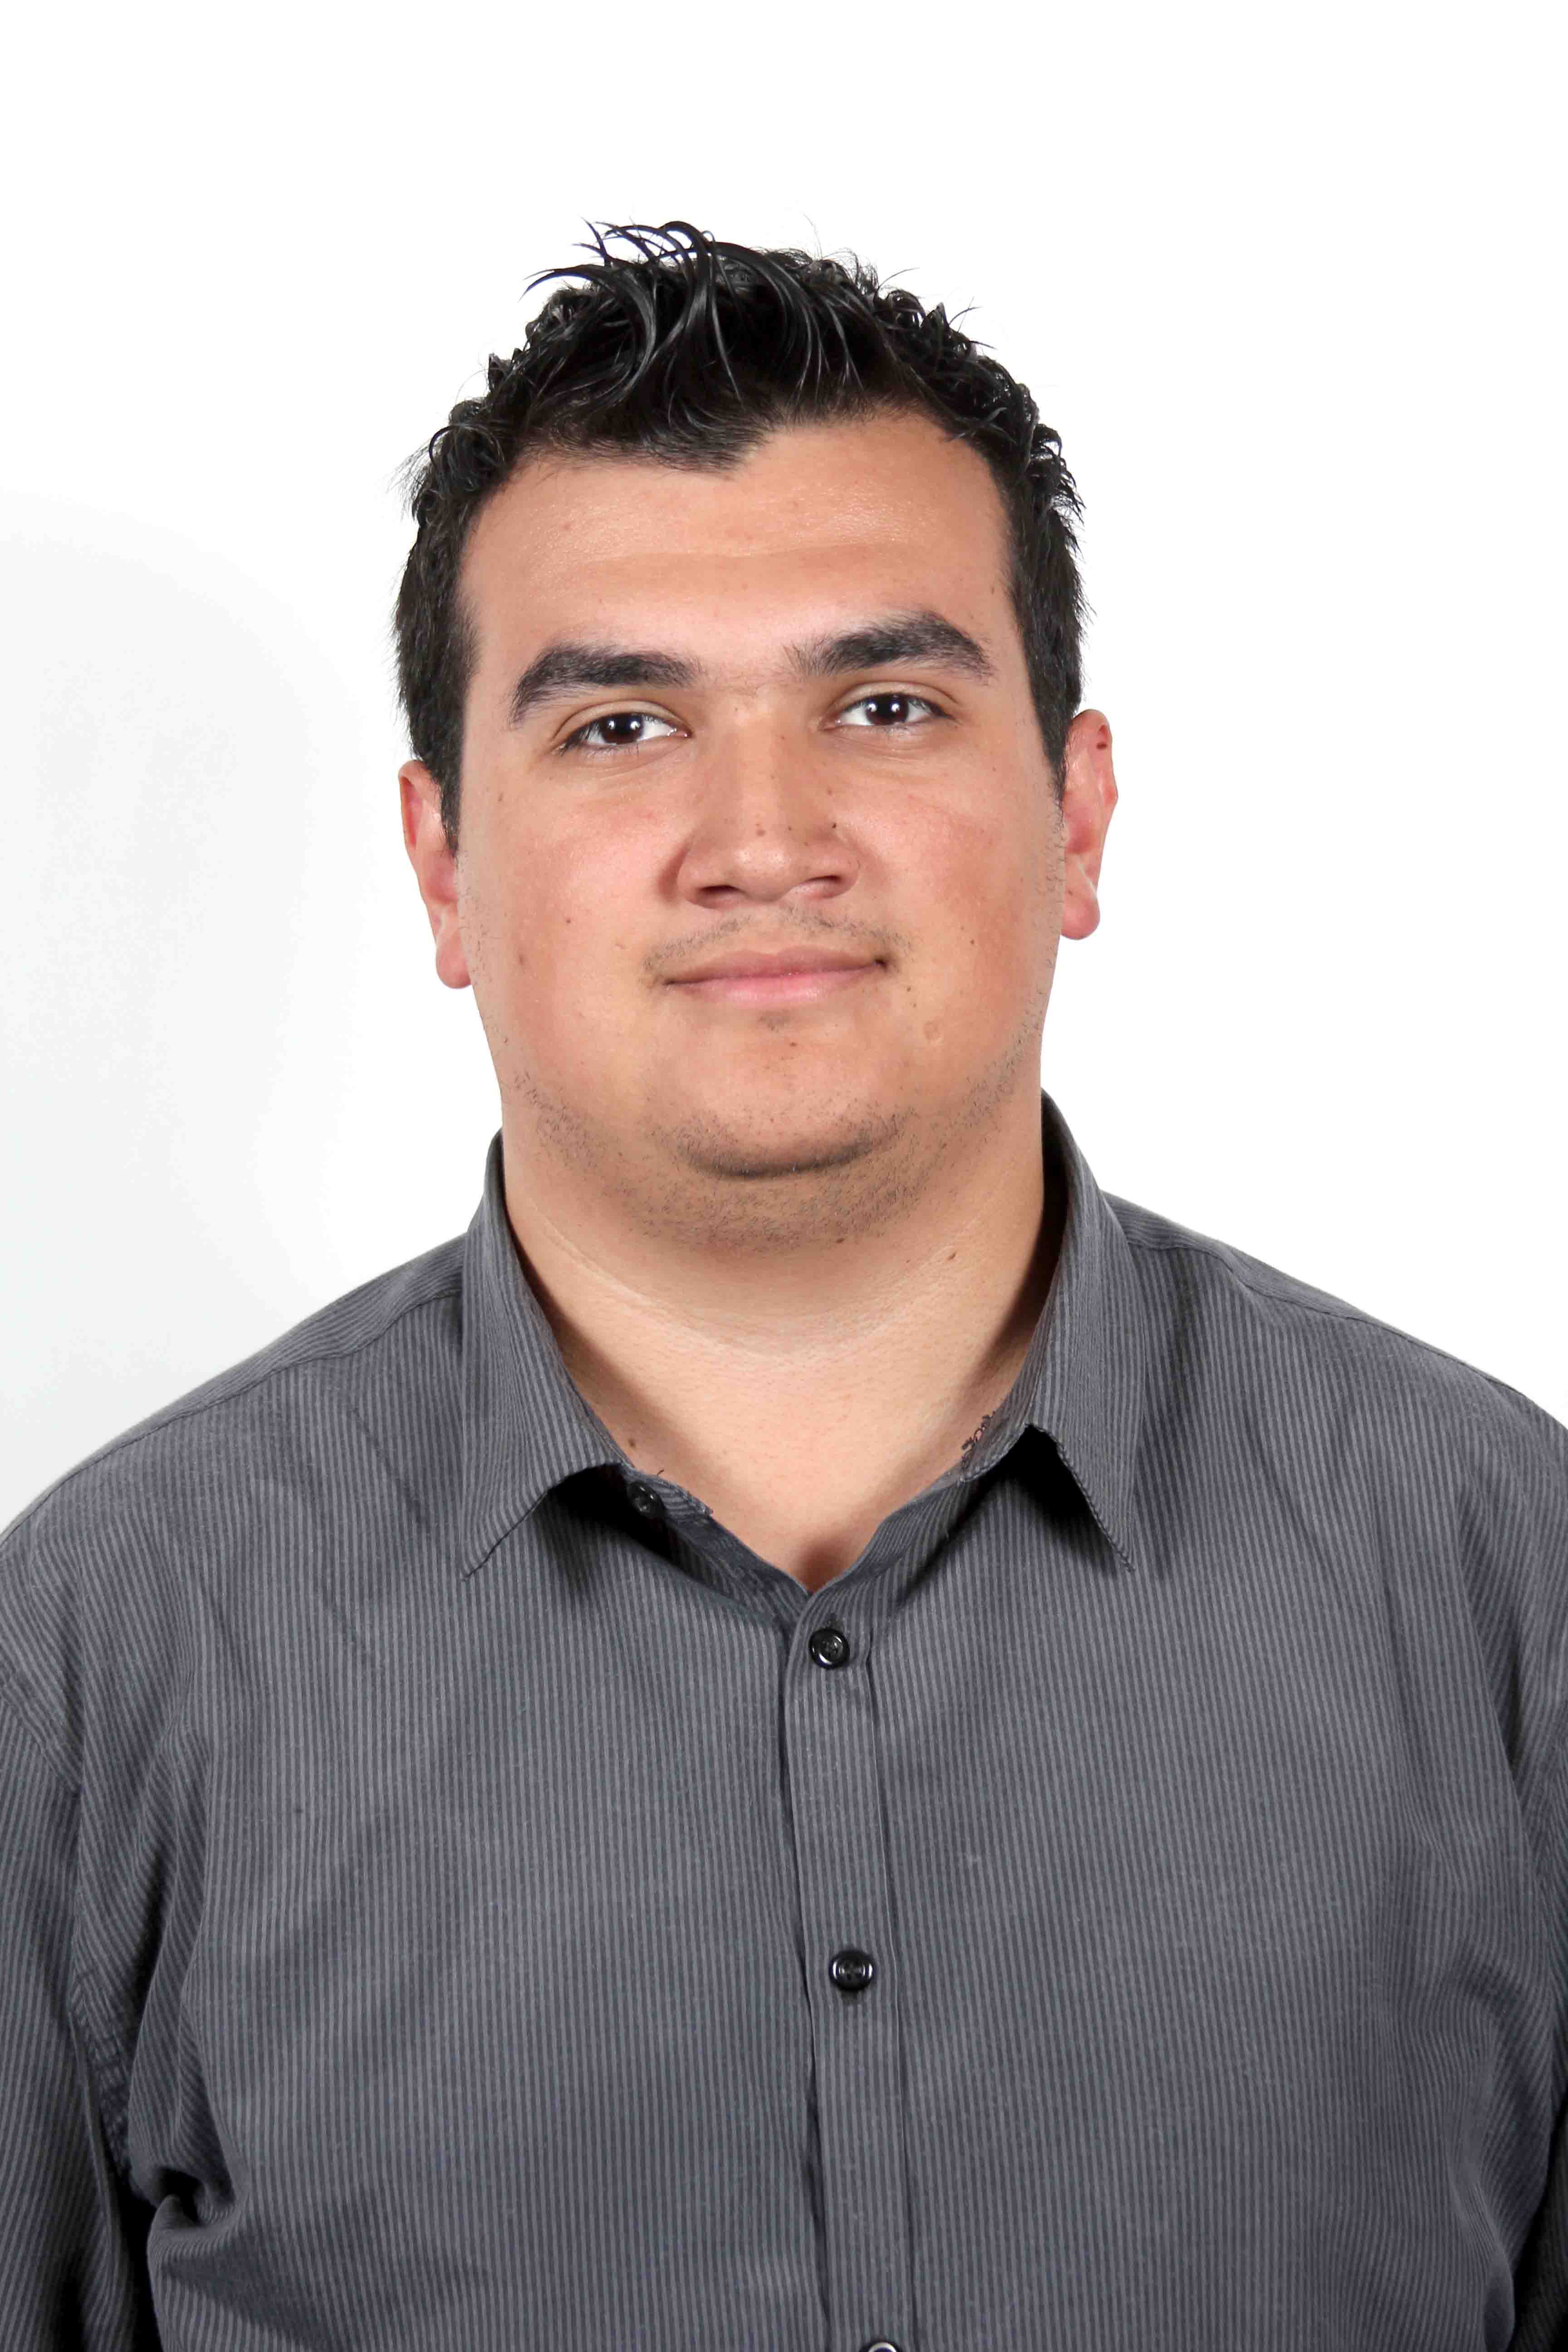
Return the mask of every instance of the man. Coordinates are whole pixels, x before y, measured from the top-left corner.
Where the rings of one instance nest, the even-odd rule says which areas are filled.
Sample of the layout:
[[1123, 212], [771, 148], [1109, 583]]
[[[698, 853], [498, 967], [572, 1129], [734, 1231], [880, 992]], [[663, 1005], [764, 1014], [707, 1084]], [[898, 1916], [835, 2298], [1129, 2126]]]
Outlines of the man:
[[734, 247], [673, 224], [614, 233], [432, 442], [396, 635], [414, 756], [401, 772], [404, 829], [446, 985], [474, 988], [503, 1113], [469, 1232], [363, 1286], [92, 1456], [22, 1513], [0, 1541], [0, 1745], [6, 1781], [1, 2333], [7, 2347], [646, 2347], [646, 2352], [1534, 2348], [1567, 2343], [1568, 1433], [1510, 1388], [1232, 1248], [1100, 1191], [1038, 1073], [1058, 941], [1089, 935], [1115, 785], [1107, 721], [1080, 709], [1074, 485], [1025, 390], [945, 320], [857, 267]]

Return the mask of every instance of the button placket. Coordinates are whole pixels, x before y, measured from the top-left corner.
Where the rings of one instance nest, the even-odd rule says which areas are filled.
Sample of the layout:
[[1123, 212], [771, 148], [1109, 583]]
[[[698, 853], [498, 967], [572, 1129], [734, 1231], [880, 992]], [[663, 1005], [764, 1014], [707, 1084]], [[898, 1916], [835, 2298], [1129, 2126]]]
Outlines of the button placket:
[[824, 1618], [805, 1633], [786, 1679], [784, 1728], [805, 1950], [818, 1956], [808, 1971], [808, 1995], [816, 2054], [826, 2258], [835, 2342], [894, 2343], [889, 2327], [908, 2336], [912, 2297], [896, 1959], [883, 1834], [877, 1716], [868, 1673], [869, 1634], [852, 1611], [847, 1623]]

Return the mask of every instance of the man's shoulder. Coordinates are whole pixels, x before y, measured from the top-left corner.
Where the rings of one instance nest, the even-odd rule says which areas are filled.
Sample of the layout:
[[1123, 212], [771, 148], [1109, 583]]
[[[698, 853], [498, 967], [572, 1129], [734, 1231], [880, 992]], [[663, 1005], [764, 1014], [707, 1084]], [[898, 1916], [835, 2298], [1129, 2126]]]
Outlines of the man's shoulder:
[[[258, 1431], [275, 1440], [283, 1423], [317, 1405], [331, 1412], [332, 1398], [373, 1392], [385, 1379], [406, 1380], [405, 1358], [414, 1357], [439, 1379], [443, 1356], [456, 1357], [458, 1343], [463, 1239], [458, 1235], [355, 1286], [306, 1316], [258, 1349], [180, 1394], [95, 1449], [54, 1480], [0, 1531], [0, 1548], [29, 1517], [112, 1494], [119, 1500], [174, 1465], [221, 1460], [226, 1449], [245, 1447]], [[426, 1328], [417, 1334], [408, 1327], [416, 1320]]]
[[1287, 1438], [1326, 1433], [1344, 1454], [1376, 1453], [1394, 1472], [1436, 1481], [1457, 1498], [1466, 1486], [1531, 1492], [1546, 1516], [1568, 1521], [1568, 1427], [1505, 1379], [1226, 1241], [1118, 1196], [1106, 1195], [1137, 1270], [1156, 1377], [1210, 1389], [1229, 1411], [1244, 1397], [1255, 1429], [1268, 1427], [1270, 1402], [1280, 1408], [1277, 1425]]
[[460, 1354], [463, 1236], [458, 1235], [353, 1288], [310, 1314], [262, 1347], [179, 1395], [98, 1447], [47, 1486], [0, 1529], [0, 1681], [5, 1680], [6, 1656], [50, 1626], [57, 1643], [95, 1615], [107, 1622], [116, 1605], [159, 1607], [198, 1560], [205, 1570], [242, 1555], [254, 1533], [285, 1515], [293, 1497], [308, 1494], [316, 1510], [332, 1510], [334, 1474], [358, 1477], [349, 1447], [388, 1458], [390, 1428], [406, 1418], [431, 1433], [455, 1410]]

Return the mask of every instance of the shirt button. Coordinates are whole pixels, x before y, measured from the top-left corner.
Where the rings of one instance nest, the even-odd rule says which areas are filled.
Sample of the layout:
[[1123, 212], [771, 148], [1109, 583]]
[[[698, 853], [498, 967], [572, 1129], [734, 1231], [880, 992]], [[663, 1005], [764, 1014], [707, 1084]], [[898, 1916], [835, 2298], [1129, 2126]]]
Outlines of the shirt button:
[[835, 1668], [845, 1663], [850, 1655], [850, 1643], [837, 1624], [828, 1623], [816, 1628], [810, 1636], [808, 1645], [810, 1655], [818, 1665], [826, 1668]]
[[857, 1948], [845, 1948], [833, 1956], [829, 1971], [832, 1981], [846, 1996], [858, 1994], [869, 1985], [875, 1974], [875, 1962], [870, 1955]]
[[863, 2352], [900, 2352], [900, 2347], [889, 2339], [878, 2339], [861, 2348]]
[[640, 1482], [633, 1482], [628, 1486], [627, 1492], [629, 1499], [636, 1509], [645, 1514], [654, 1513], [658, 1507], [657, 1495], [651, 1487]]

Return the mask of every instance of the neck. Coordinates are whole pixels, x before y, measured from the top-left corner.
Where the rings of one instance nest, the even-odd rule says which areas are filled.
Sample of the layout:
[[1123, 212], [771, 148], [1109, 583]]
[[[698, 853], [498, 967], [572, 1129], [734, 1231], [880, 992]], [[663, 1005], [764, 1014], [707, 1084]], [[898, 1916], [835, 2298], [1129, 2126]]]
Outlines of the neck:
[[957, 1449], [1015, 1382], [1054, 1276], [1065, 1206], [1057, 1169], [1043, 1164], [1038, 1085], [1009, 1100], [966, 1150], [933, 1153], [922, 1172], [905, 1161], [876, 1188], [883, 1211], [854, 1222], [828, 1212], [788, 1249], [726, 1245], [721, 1219], [672, 1231], [668, 1208], [629, 1215], [627, 1190], [583, 1186], [581, 1162], [566, 1167], [540, 1149], [537, 1132], [503, 1128], [507, 1209], [526, 1272], [579, 1391], [636, 1465], [678, 1478], [709, 1499], [727, 1464], [752, 1463], [758, 1477], [798, 1478], [809, 1447], [814, 1480], [887, 1486]]

